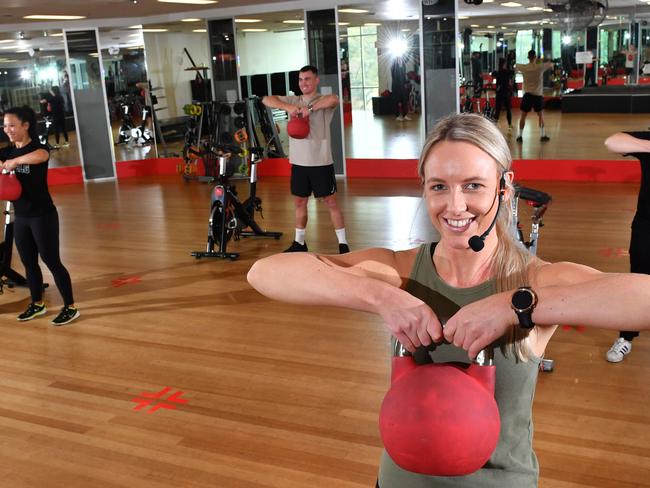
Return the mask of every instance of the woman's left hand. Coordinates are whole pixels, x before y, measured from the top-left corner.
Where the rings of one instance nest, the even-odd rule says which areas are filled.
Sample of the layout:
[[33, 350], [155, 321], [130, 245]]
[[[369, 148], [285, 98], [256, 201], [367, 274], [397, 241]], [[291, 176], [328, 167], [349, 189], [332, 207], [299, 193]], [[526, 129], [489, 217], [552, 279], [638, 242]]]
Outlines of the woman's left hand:
[[447, 341], [467, 351], [470, 358], [476, 357], [481, 350], [507, 333], [510, 328], [518, 324], [517, 316], [511, 308], [511, 292], [506, 292], [493, 295], [464, 306], [445, 323], [443, 330], [444, 336]]

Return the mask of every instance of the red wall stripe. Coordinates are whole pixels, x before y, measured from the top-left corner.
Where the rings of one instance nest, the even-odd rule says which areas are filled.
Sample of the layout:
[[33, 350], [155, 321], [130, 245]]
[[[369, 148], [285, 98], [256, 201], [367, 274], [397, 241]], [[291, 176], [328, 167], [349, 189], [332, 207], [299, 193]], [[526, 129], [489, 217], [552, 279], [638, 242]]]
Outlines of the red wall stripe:
[[[640, 166], [637, 161], [629, 160], [515, 160], [513, 166], [517, 180], [583, 181], [594, 182], [640, 182]], [[413, 159], [404, 160], [390, 159], [365, 159], [349, 158], [347, 162], [347, 176], [351, 178], [417, 178], [417, 160]], [[165, 174], [176, 174], [181, 158], [159, 158], [153, 159], [117, 162], [117, 174], [119, 178]], [[48, 175], [49, 185], [83, 183], [81, 167], [50, 168]], [[290, 176], [290, 165], [287, 159], [281, 158], [265, 159], [259, 166], [258, 176]]]

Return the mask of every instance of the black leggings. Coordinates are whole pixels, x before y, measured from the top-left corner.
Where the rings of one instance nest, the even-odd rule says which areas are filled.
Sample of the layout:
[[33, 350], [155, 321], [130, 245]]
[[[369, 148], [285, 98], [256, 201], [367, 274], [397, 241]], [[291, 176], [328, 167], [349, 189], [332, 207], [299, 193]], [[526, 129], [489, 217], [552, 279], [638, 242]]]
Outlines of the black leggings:
[[38, 302], [42, 300], [43, 290], [43, 277], [38, 262], [39, 255], [52, 274], [58, 289], [66, 306], [74, 303], [71, 281], [69, 273], [60, 260], [59, 249], [59, 223], [57, 209], [43, 216], [35, 217], [16, 217], [14, 227], [15, 244], [26, 271], [26, 277], [30, 291], [32, 302]]
[[55, 138], [56, 144], [59, 144], [60, 138], [60, 134], [62, 131], [65, 141], [67, 142], [69, 141], [68, 134], [65, 125], [65, 120], [64, 116], [59, 117], [53, 117], [53, 123], [55, 134]]
[[[650, 222], [640, 219], [635, 218], [632, 225], [631, 239], [629, 248], [630, 260], [630, 269], [632, 273], [639, 273], [650, 274]], [[638, 331], [620, 331], [619, 337], [629, 341], [640, 335]]]
[[502, 94], [496, 93], [494, 120], [498, 122], [500, 114], [502, 108], [506, 108], [506, 113], [508, 125], [511, 126], [512, 124], [511, 99], [510, 94]]

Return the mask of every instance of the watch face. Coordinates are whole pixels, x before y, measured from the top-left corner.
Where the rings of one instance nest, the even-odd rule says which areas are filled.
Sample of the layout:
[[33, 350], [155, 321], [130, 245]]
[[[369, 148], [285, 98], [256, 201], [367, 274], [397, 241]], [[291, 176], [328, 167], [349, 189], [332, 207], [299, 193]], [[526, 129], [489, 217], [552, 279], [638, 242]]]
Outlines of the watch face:
[[513, 294], [512, 299], [512, 304], [514, 308], [518, 309], [523, 310], [527, 309], [532, 306], [533, 302], [533, 297], [532, 293], [526, 290], [518, 290]]

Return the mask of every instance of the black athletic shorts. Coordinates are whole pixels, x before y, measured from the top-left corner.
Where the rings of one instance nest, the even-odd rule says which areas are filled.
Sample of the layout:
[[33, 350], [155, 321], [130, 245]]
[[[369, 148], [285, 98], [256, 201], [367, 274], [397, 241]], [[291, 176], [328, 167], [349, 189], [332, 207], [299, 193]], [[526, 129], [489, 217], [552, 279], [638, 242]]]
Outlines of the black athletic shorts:
[[536, 112], [541, 112], [543, 109], [543, 103], [544, 101], [543, 96], [538, 96], [527, 92], [523, 96], [520, 107], [520, 110], [524, 112], [530, 112], [532, 108]]
[[291, 164], [291, 192], [294, 196], [303, 197], [308, 197], [313, 193], [314, 197], [319, 198], [326, 197], [335, 193], [337, 189], [334, 167], [333, 165], [319, 166], [303, 166]]

